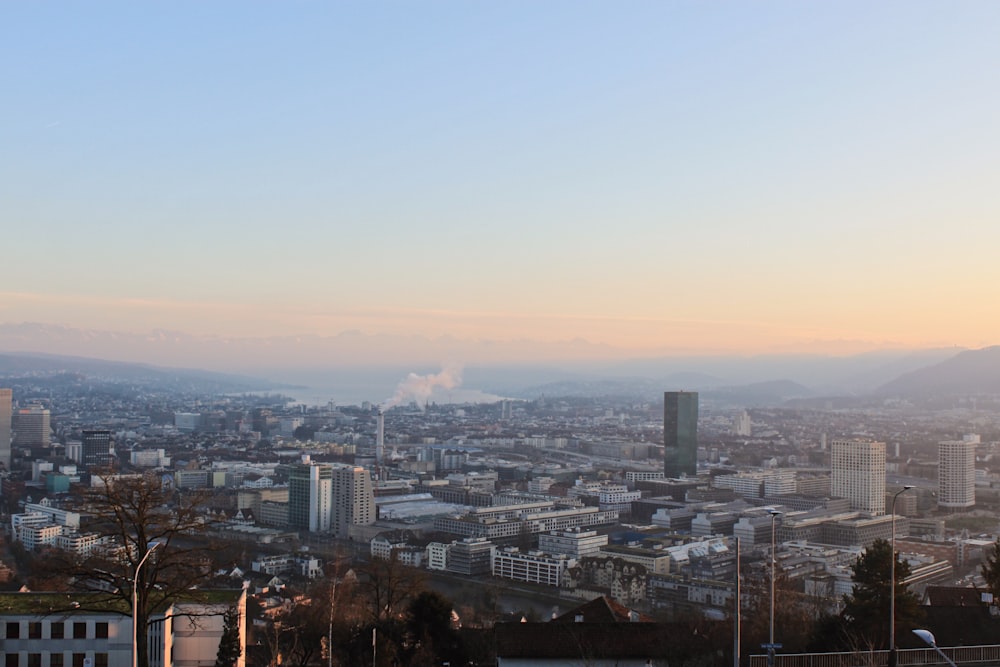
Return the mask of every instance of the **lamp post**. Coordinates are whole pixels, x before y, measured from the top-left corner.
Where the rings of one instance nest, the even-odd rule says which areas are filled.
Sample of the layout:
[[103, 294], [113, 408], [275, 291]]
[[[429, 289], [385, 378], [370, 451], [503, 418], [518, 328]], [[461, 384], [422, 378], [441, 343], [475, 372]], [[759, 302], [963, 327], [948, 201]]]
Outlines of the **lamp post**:
[[149, 544], [146, 552], [135, 568], [133, 575], [132, 606], [132, 667], [138, 667], [138, 587], [140, 570], [148, 558], [159, 545], [158, 541]]
[[770, 574], [770, 603], [769, 626], [769, 640], [767, 648], [768, 666], [773, 667], [775, 660], [775, 644], [774, 631], [775, 609], [775, 576], [776, 554], [775, 523], [776, 517], [782, 513], [772, 508], [767, 510], [771, 517], [771, 551]]
[[890, 543], [891, 547], [890, 570], [890, 611], [888, 667], [896, 667], [897, 663], [897, 655], [895, 639], [895, 604], [896, 590], [895, 567], [896, 558], [895, 541], [896, 536], [895, 523], [895, 506], [897, 498], [903, 493], [913, 488], [913, 485], [905, 485], [902, 489], [894, 494], [890, 505], [891, 523], [891, 538]]
[[914, 629], [913, 633], [930, 646], [952, 667], [957, 667], [955, 662], [946, 656], [936, 644], [934, 636], [930, 631], [923, 629]]
[[740, 667], [741, 637], [740, 639], [741, 625], [741, 598], [740, 565], [740, 541], [739, 537], [734, 537], [735, 549], [735, 560], [736, 564], [735, 568], [734, 623], [734, 645], [733, 656], [734, 658], [733, 667]]

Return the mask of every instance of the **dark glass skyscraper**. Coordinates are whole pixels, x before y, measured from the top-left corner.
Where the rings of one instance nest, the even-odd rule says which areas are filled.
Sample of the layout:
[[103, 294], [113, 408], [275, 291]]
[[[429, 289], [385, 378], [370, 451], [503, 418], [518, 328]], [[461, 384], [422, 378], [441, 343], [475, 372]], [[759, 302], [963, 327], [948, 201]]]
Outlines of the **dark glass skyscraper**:
[[89, 471], [110, 468], [113, 462], [111, 443], [111, 432], [107, 430], [83, 430], [82, 435], [82, 463], [84, 468]]
[[12, 423], [12, 390], [8, 388], [0, 389], [0, 463], [6, 471], [11, 469], [11, 445]]
[[697, 472], [697, 429], [699, 400], [697, 392], [664, 392], [664, 471], [667, 478], [675, 478], [683, 475], [695, 476]]

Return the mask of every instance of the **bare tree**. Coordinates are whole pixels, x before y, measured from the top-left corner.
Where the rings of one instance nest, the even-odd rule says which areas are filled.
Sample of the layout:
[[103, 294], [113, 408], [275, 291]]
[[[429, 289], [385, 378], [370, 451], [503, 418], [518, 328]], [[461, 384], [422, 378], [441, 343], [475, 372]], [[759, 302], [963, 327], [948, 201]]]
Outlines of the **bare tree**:
[[[70, 589], [90, 593], [78, 598], [81, 609], [113, 610], [125, 615], [135, 615], [139, 638], [145, 638], [153, 613], [179, 601], [197, 601], [203, 597], [198, 590], [198, 586], [209, 580], [213, 572], [212, 547], [205, 534], [212, 522], [202, 510], [205, 494], [179, 495], [156, 474], [98, 477], [95, 484], [81, 491], [81, 510], [88, 520], [86, 531], [100, 535], [100, 545], [85, 555], [55, 551], [48, 558], [52, 570], [65, 576]], [[137, 648], [138, 664], [143, 667], [149, 664], [147, 641], [139, 640]], [[137, 604], [133, 611], [133, 593]]]
[[413, 597], [425, 589], [425, 582], [423, 573], [415, 568], [404, 565], [394, 555], [388, 559], [374, 559], [358, 569], [358, 592], [367, 602], [370, 617], [372, 621], [397, 618], [403, 613], [405, 604]]

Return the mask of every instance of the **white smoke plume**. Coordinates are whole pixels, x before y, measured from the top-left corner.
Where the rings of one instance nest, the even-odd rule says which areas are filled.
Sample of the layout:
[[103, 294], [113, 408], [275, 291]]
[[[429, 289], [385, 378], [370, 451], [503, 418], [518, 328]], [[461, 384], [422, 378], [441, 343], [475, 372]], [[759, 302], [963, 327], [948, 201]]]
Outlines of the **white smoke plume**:
[[437, 374], [420, 375], [412, 372], [398, 384], [392, 397], [384, 403], [383, 408], [387, 410], [408, 401], [415, 401], [422, 407], [429, 399], [435, 388], [451, 389], [460, 385], [462, 381], [461, 372], [461, 366], [447, 365]]

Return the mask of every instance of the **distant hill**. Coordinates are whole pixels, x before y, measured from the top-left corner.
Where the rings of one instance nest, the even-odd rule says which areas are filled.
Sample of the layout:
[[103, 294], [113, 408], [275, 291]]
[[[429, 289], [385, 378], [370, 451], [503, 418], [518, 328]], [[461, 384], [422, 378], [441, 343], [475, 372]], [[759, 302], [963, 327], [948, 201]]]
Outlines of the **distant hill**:
[[964, 350], [956, 348], [935, 348], [910, 352], [897, 357], [886, 358], [886, 355], [858, 355], [855, 359], [860, 361], [866, 359], [870, 361], [868, 367], [842, 379], [838, 388], [842, 391], [846, 389], [855, 394], [867, 394], [907, 373], [923, 369], [954, 357]]
[[76, 374], [105, 381], [129, 383], [144, 386], [178, 390], [218, 393], [271, 390], [277, 388], [274, 382], [261, 378], [193, 369], [162, 368], [148, 365], [71, 356], [52, 355], [37, 353], [0, 353], [0, 378], [7, 378], [59, 374]]
[[508, 392], [511, 397], [532, 400], [544, 397], [593, 398], [611, 396], [645, 401], [653, 400], [658, 393], [662, 394], [662, 385], [658, 382], [645, 378], [616, 379], [608, 378], [576, 378], [578, 379], [556, 381], [531, 386], [518, 390]]
[[689, 372], [681, 372], [658, 378], [640, 377], [618, 377], [580, 376], [529, 386], [510, 394], [515, 397], [530, 399], [546, 396], [575, 397], [579, 398], [607, 396], [614, 396], [646, 401], [655, 401], [661, 399], [664, 391], [679, 390], [697, 391], [722, 384], [718, 378], [704, 374]]
[[896, 379], [882, 385], [875, 390], [875, 395], [895, 397], [920, 397], [954, 395], [1000, 394], [1000, 346], [994, 346], [981, 349], [964, 351], [952, 357], [933, 365], [903, 374]]
[[777, 380], [715, 389], [703, 393], [704, 400], [713, 402], [721, 405], [755, 407], [780, 405], [790, 400], [811, 397], [815, 394], [806, 387], [790, 380]]
[[1000, 347], [962, 353], [956, 349], [906, 350], [886, 349], [844, 356], [812, 354], [717, 355], [682, 355], [616, 359], [621, 351], [579, 340], [556, 342], [462, 340], [448, 335], [432, 339], [420, 336], [372, 335], [349, 331], [326, 336], [220, 337], [157, 330], [146, 333], [89, 330], [41, 323], [0, 324], [0, 374], [71, 371], [93, 377], [114, 377], [136, 383], [218, 393], [280, 389], [312, 389], [312, 395], [339, 400], [380, 399], [410, 373], [424, 374], [437, 372], [444, 360], [464, 366], [464, 388], [515, 398], [613, 396], [632, 400], [657, 401], [669, 390], [697, 391], [720, 406], [778, 406], [793, 401], [808, 405], [840, 405], [841, 399], [853, 402], [877, 401], [886, 396], [1000, 393]]

